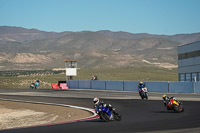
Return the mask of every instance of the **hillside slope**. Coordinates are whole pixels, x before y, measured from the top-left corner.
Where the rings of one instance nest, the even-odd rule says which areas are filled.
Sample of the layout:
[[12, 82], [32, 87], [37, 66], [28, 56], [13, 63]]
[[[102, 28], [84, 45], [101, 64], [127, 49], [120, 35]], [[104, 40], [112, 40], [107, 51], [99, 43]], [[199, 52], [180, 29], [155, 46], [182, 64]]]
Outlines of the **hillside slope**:
[[101, 31], [93, 32], [89, 31], [75, 32], [60, 32], [62, 33], [40, 31], [36, 29], [27, 29], [19, 27], [0, 26], [0, 69], [3, 70], [32, 69], [48, 69], [64, 67], [64, 60], [71, 59], [78, 60], [78, 66], [82, 68], [87, 67], [94, 68], [98, 68], [103, 67], [108, 68], [127, 67], [140, 66], [163, 67], [168, 69], [177, 67], [177, 46], [181, 44], [188, 43], [200, 40], [200, 33], [188, 34], [182, 34], [170, 36], [164, 35], [154, 35], [143, 33], [139, 34], [135, 34], [124, 32]]

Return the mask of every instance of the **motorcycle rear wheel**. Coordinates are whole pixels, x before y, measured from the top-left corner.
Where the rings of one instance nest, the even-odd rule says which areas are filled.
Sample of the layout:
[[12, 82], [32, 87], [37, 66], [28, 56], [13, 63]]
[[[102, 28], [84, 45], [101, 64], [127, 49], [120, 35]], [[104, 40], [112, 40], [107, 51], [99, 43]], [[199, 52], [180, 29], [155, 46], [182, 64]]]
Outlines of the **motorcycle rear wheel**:
[[184, 108], [182, 108], [181, 112], [184, 112]]

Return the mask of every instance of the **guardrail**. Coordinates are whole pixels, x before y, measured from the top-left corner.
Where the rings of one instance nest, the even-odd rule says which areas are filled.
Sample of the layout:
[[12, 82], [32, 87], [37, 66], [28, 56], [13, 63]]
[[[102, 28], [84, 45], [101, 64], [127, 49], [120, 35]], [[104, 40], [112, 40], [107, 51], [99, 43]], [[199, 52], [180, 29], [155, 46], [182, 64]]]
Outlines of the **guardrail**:
[[[91, 89], [108, 90], [129, 91], [138, 91], [138, 87], [139, 81], [115, 81], [97, 80], [69, 80], [68, 82], [67, 80], [68, 87], [72, 89]], [[144, 81], [149, 92], [155, 92], [182, 93], [200, 93], [200, 82], [182, 82], [164, 81]]]

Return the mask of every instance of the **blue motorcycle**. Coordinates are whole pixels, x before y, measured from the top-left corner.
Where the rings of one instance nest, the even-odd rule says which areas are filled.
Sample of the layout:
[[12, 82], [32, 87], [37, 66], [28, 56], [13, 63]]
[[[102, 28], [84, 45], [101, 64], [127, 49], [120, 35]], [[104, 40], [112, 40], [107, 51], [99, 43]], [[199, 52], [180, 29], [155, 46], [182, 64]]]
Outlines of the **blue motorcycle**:
[[96, 114], [97, 112], [100, 117], [100, 119], [106, 122], [110, 120], [115, 120], [120, 121], [121, 119], [121, 115], [120, 115], [116, 112], [111, 111], [111, 109], [105, 105], [101, 105], [97, 108], [96, 109]]

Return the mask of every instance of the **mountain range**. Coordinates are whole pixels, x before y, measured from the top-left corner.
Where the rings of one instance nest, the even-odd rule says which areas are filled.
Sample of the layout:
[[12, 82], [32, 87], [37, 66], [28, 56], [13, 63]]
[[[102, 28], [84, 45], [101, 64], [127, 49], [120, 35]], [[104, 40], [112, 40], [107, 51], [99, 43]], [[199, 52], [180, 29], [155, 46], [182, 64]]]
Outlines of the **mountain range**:
[[48, 32], [35, 29], [28, 29], [20, 27], [0, 26], [0, 70], [18, 70], [49, 69], [64, 68], [64, 60], [78, 60], [78, 67], [83, 68], [102, 68], [137, 67], [146, 66], [157, 67], [161, 67], [169, 69], [177, 68], [177, 46], [183, 44], [192, 43], [190, 42], [200, 41], [200, 33], [185, 34], [167, 35], [157, 35], [145, 33], [139, 33], [135, 34], [121, 31], [117, 32], [107, 30], [95, 31], [89, 31], [73, 32], [69, 31], [61, 32]]

